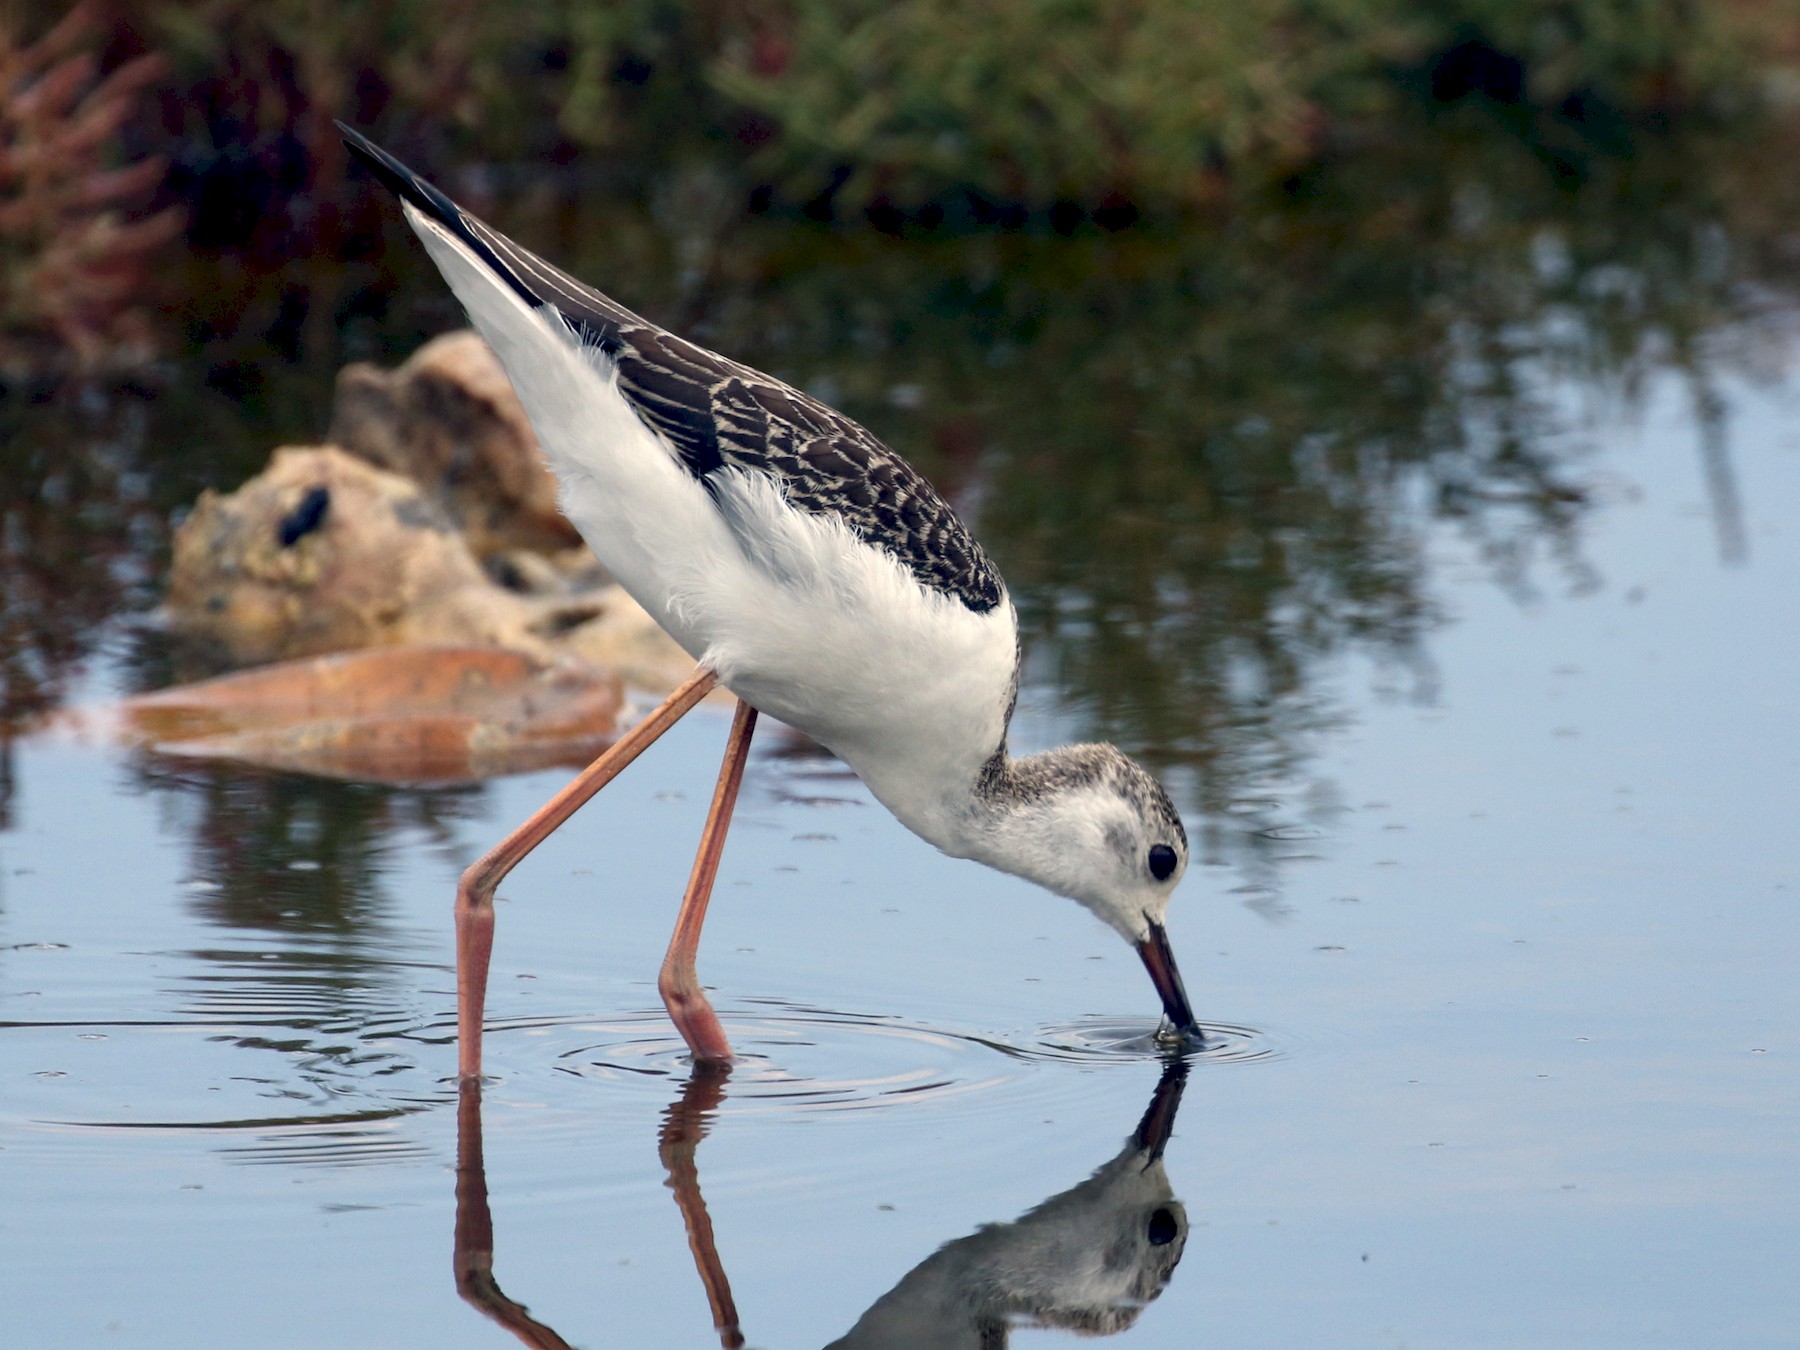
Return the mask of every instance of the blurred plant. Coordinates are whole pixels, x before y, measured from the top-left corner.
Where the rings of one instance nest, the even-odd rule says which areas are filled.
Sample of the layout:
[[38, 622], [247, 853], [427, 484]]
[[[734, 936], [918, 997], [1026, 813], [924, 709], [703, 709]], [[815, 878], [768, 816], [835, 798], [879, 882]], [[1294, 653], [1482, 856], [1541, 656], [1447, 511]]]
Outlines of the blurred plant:
[[1066, 0], [799, 0], [755, 42], [736, 44], [714, 70], [725, 92], [773, 117], [784, 131], [767, 158], [788, 179], [817, 184], [836, 171], [838, 198], [854, 204], [880, 198], [912, 206], [953, 189], [967, 189], [999, 202], [1046, 206], [1060, 198], [1091, 204], [1119, 196], [1190, 204], [1214, 191], [1225, 166], [1258, 160], [1289, 167], [1312, 154], [1323, 126], [1319, 92], [1332, 80], [1413, 50], [1419, 38], [1408, 24], [1340, 25], [1334, 11], [1361, 6], [1280, 1], [1266, 5], [1129, 0], [1102, 6]]
[[1398, 110], [1420, 84], [1439, 103], [1474, 95], [1531, 110], [1559, 109], [1576, 121], [1603, 110], [1627, 121], [1699, 105], [1750, 105], [1781, 48], [1793, 49], [1800, 4], [1695, 5], [1688, 0], [1448, 0], [1123, 0], [1103, 6], [1064, 0], [791, 0], [722, 48], [711, 69], [716, 87], [779, 126], [761, 162], [801, 199], [824, 188], [842, 206], [917, 209], [956, 193], [1032, 209], [1104, 206], [1122, 200], [1162, 215], [1217, 196], [1225, 186], [1269, 182], [1317, 160], [1338, 138], [1361, 135]]
[[122, 132], [137, 114], [144, 91], [162, 74], [155, 56], [138, 56], [101, 77], [92, 43], [105, 30], [93, 5], [80, 4], [35, 42], [22, 42], [16, 25], [0, 22], [0, 370], [13, 377], [72, 359], [78, 369], [139, 364], [152, 349], [145, 308], [158, 251], [180, 231], [181, 213], [171, 208], [134, 221], [126, 216], [162, 179], [166, 164], [156, 156], [119, 166]]
[[1671, 113], [1708, 103], [1715, 112], [1746, 106], [1759, 96], [1758, 80], [1780, 62], [1792, 60], [1800, 7], [1791, 0], [1722, 0], [1699, 4], [1688, 0], [1410, 0], [1410, 9], [1430, 27], [1434, 92], [1441, 98], [1477, 91], [1503, 102], [1578, 112], [1580, 103], [1598, 103], [1623, 112]]
[[[216, 198], [216, 233], [195, 243], [232, 247], [257, 234], [260, 253], [280, 258], [283, 229], [329, 230], [341, 212], [343, 161], [329, 122], [343, 116], [374, 132], [429, 172], [465, 163], [581, 162], [582, 176], [647, 201], [666, 174], [691, 175], [700, 163], [739, 194], [822, 213], [995, 211], [1004, 223], [1027, 211], [1168, 215], [1280, 179], [1379, 129], [1397, 113], [1474, 96], [1579, 123], [1609, 116], [1634, 126], [1696, 109], [1748, 106], [1791, 65], [1800, 36], [1800, 0], [1265, 0], [1120, 0], [1101, 6], [1082, 0], [550, 0], [523, 9], [494, 0], [380, 0], [325, 7], [314, 0], [114, 0], [144, 44], [167, 54], [175, 74], [162, 118], [191, 191]], [[517, 180], [510, 170], [485, 175], [490, 186]]]

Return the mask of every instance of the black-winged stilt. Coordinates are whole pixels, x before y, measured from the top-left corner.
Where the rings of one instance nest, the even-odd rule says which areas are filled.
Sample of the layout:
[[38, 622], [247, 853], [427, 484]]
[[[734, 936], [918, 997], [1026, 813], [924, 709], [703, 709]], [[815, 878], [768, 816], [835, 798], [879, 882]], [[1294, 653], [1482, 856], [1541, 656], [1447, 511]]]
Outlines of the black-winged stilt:
[[1014, 759], [1006, 742], [1020, 677], [1017, 617], [999, 573], [947, 504], [913, 468], [857, 423], [777, 380], [685, 341], [616, 304], [485, 225], [358, 133], [339, 124], [349, 147], [401, 201], [405, 217], [509, 375], [559, 481], [561, 507], [614, 576], [698, 663], [697, 671], [650, 715], [462, 877], [457, 902], [460, 1076], [476, 1079], [498, 880], [718, 683], [739, 699], [721, 775], [658, 984], [667, 1008], [697, 1060], [729, 1061], [730, 1045], [694, 974], [699, 935], [759, 709], [806, 733], [844, 760], [903, 824], [946, 853], [983, 862], [1080, 902], [1132, 944], [1146, 965], [1174, 1031], [1191, 1040], [1199, 1035], [1162, 922], [1172, 891], [1188, 864], [1187, 836], [1166, 791], [1144, 769], [1111, 745], [1076, 745]]

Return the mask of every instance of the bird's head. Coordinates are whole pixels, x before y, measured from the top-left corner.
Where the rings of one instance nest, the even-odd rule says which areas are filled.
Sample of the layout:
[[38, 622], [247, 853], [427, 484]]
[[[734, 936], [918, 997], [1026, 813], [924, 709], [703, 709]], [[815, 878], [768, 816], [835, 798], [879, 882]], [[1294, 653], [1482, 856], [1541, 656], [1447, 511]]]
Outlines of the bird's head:
[[1163, 786], [1141, 766], [1109, 743], [1072, 746], [994, 765], [980, 795], [992, 815], [991, 847], [980, 850], [983, 860], [1082, 903], [1132, 945], [1146, 965], [1169, 1018], [1178, 1032], [1193, 1038], [1198, 1033], [1163, 924], [1170, 897], [1188, 865], [1188, 840], [1179, 816]]

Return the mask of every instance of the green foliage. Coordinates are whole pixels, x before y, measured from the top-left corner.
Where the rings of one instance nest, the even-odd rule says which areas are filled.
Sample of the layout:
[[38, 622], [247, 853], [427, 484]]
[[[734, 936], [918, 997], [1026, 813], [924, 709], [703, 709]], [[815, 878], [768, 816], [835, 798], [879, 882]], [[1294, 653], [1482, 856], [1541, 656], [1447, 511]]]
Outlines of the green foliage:
[[[703, 159], [745, 187], [770, 183], [795, 204], [830, 190], [846, 208], [883, 200], [906, 209], [962, 193], [1029, 207], [1122, 200], [1162, 215], [1289, 174], [1380, 128], [1426, 96], [1476, 94], [1541, 112], [1575, 101], [1627, 121], [1751, 103], [1792, 57], [1800, 31], [1800, 0], [1261, 0], [599, 0], [551, 0], [523, 8], [493, 0], [385, 0], [323, 7], [314, 0], [124, 0], [136, 27], [192, 76], [228, 68], [254, 74], [261, 50], [284, 54], [261, 78], [292, 79], [302, 97], [290, 113], [316, 153], [331, 115], [362, 112], [408, 127], [450, 128], [467, 156], [491, 159], [542, 155], [557, 138], [623, 166]], [[1478, 66], [1472, 83], [1443, 58], [1459, 52]]]
[[1460, 33], [1475, 35], [1520, 61], [1525, 78], [1524, 99], [1539, 107], [1552, 107], [1573, 94], [1588, 94], [1622, 111], [1665, 108], [1678, 101], [1740, 101], [1755, 91], [1748, 87], [1771, 61], [1770, 41], [1791, 36], [1800, 11], [1791, 1], [1720, 3], [1699, 0], [1451, 0], [1448, 4], [1415, 0], [1415, 9], [1433, 17], [1431, 41], [1435, 50]]
[[1791, 38], [1800, 10], [1791, 0], [1756, 6], [1707, 5], [1675, 0], [1273, 0], [1250, 6], [1234, 0], [911, 0], [795, 0], [760, 45], [724, 48], [712, 66], [715, 85], [731, 97], [776, 119], [784, 133], [767, 154], [768, 167], [805, 193], [838, 169], [851, 171], [840, 198], [855, 204], [883, 198], [907, 207], [957, 189], [1038, 207], [1060, 198], [1088, 204], [1123, 196], [1150, 208], [1182, 207], [1217, 194], [1226, 178], [1264, 182], [1314, 160], [1335, 139], [1397, 112], [1442, 56], [1460, 50], [1479, 64], [1473, 91], [1450, 69], [1449, 96], [1472, 92], [1545, 109], [1578, 95], [1629, 118], [1688, 102], [1747, 101], [1771, 61], [1771, 38]]
[[786, 174], [805, 181], [840, 163], [856, 171], [843, 190], [851, 201], [879, 195], [910, 204], [962, 186], [1003, 202], [1097, 201], [1117, 195], [1180, 203], [1202, 198], [1219, 169], [1234, 164], [1293, 166], [1310, 156], [1322, 127], [1320, 93], [1333, 89], [1348, 107], [1367, 106], [1381, 98], [1367, 77], [1418, 45], [1419, 34], [1353, 0], [1278, 0], [1262, 5], [1125, 0], [1103, 5], [1076, 0], [918, 0], [904, 4], [801, 0], [786, 31], [779, 67], [758, 71], [727, 54], [715, 65], [715, 80], [729, 95], [776, 118], [786, 133], [770, 157]]

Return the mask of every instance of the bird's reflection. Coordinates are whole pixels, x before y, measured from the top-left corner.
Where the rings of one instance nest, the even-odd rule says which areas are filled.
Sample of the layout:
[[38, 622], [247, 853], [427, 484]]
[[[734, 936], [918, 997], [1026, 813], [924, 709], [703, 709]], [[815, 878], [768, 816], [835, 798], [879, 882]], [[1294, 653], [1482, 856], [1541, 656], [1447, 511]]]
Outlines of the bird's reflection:
[[1185, 1210], [1174, 1197], [1162, 1164], [1162, 1151], [1172, 1131], [1184, 1080], [1185, 1062], [1175, 1060], [1164, 1073], [1144, 1117], [1120, 1153], [1079, 1184], [1050, 1198], [1011, 1223], [993, 1224], [942, 1246], [878, 1300], [830, 1350], [998, 1350], [1007, 1345], [1012, 1326], [1058, 1328], [1089, 1335], [1111, 1335], [1132, 1326], [1145, 1305], [1161, 1294], [1180, 1259], [1188, 1232]]
[[[1131, 1327], [1144, 1307], [1161, 1294], [1180, 1259], [1188, 1231], [1185, 1211], [1172, 1192], [1162, 1162], [1185, 1082], [1186, 1063], [1174, 1060], [1166, 1067], [1142, 1119], [1119, 1153], [1082, 1182], [1049, 1198], [1011, 1223], [995, 1223], [938, 1248], [873, 1305], [828, 1350], [1002, 1350], [1015, 1326], [1067, 1329], [1086, 1335], [1110, 1335]], [[700, 1067], [664, 1116], [658, 1148], [723, 1347], [734, 1350], [746, 1344], [701, 1189], [695, 1154], [726, 1096], [730, 1067]], [[567, 1350], [567, 1342], [502, 1291], [494, 1275], [494, 1236], [482, 1159], [480, 1085], [464, 1081], [459, 1106], [455, 1275], [461, 1297], [535, 1348]]]
[[494, 1235], [483, 1160], [480, 1083], [463, 1079], [459, 1098], [457, 1183], [453, 1265], [457, 1290], [464, 1299], [514, 1333], [523, 1344], [545, 1350], [571, 1350], [567, 1342], [549, 1327], [531, 1318], [525, 1306], [505, 1296], [493, 1274]]
[[710, 1306], [714, 1324], [725, 1350], [736, 1350], [744, 1344], [732, 1292], [719, 1255], [699, 1182], [696, 1154], [724, 1097], [730, 1070], [729, 1063], [699, 1061], [677, 1100], [666, 1113], [659, 1137], [659, 1154], [684, 1224], [693, 1258]]

